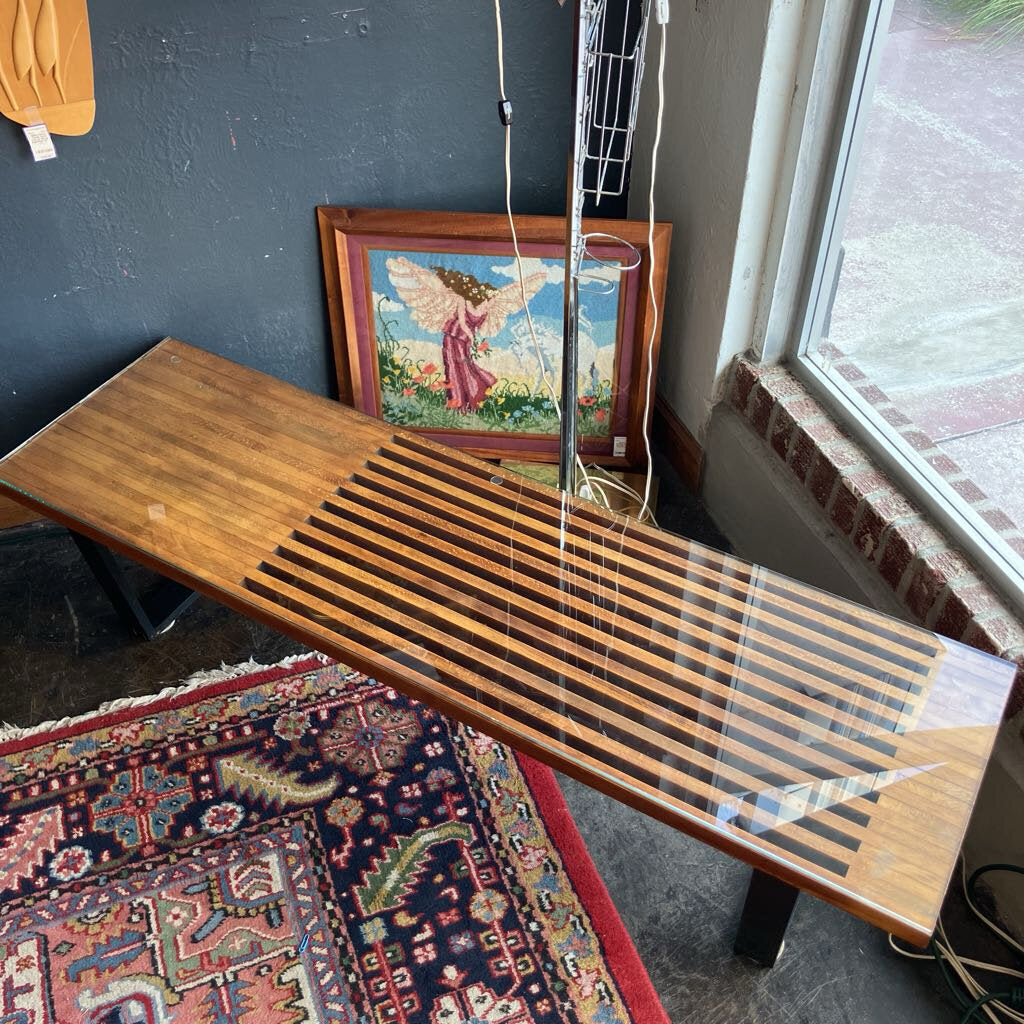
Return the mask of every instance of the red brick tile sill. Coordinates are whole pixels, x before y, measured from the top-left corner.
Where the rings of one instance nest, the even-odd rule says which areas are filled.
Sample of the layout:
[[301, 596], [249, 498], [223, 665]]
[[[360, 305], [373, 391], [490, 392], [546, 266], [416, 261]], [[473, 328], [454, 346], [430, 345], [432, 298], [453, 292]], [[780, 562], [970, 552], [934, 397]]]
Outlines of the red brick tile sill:
[[[1024, 625], [948, 538], [897, 489], [863, 449], [844, 432], [792, 373], [780, 366], [763, 366], [738, 358], [731, 369], [727, 399], [807, 491], [859, 558], [889, 585], [912, 619], [931, 630], [1018, 663], [1017, 683], [1006, 714], [1011, 715], [1024, 708]], [[1018, 528], [1007, 519], [994, 527], [1005, 531], [1010, 542], [1021, 544]], [[931, 440], [922, 435], [918, 447], [931, 447]], [[960, 472], [951, 460], [946, 472]], [[986, 501], [981, 492], [973, 500]]]

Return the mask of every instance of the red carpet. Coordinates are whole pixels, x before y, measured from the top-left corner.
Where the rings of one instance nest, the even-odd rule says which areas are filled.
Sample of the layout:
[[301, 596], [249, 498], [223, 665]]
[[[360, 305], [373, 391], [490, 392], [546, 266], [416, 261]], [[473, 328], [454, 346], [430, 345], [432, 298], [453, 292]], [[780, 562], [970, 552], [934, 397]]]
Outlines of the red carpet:
[[205, 683], [0, 742], [0, 1019], [27, 1024], [80, 1021], [92, 1024], [306, 1024], [664, 1024], [668, 1021], [548, 769], [356, 673], [313, 659]]

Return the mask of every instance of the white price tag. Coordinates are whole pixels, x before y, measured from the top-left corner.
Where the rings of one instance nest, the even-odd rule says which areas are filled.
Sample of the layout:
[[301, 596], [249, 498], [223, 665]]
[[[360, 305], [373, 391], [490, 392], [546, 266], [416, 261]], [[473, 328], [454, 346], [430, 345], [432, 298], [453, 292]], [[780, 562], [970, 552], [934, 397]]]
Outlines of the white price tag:
[[613, 457], [625, 457], [626, 453], [626, 442], [627, 440], [625, 436], [615, 436], [613, 440]]
[[29, 143], [33, 158], [36, 162], [56, 158], [57, 154], [49, 131], [44, 122], [23, 127], [25, 136]]

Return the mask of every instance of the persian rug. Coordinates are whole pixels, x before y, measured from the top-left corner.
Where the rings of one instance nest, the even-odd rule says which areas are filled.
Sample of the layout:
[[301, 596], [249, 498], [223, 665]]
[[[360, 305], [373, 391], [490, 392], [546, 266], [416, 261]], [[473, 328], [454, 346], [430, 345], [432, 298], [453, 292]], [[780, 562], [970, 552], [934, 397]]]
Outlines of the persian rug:
[[118, 702], [94, 715], [0, 736], [0, 1024], [306, 1024], [664, 1024], [668, 1020], [578, 834], [550, 770], [362, 675], [314, 655], [260, 671], [228, 672], [138, 701]]

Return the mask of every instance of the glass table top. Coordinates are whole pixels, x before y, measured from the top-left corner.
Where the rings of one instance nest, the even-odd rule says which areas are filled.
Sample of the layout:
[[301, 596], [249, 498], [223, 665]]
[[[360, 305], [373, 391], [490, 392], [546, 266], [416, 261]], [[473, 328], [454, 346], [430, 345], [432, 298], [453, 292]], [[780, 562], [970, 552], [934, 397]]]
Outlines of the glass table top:
[[401, 431], [189, 346], [166, 340], [0, 463], [2, 488], [73, 527], [294, 636], [685, 831], [918, 943], [928, 939], [949, 878], [1015, 671], [1008, 663], [679, 537], [647, 528], [499, 468]]

